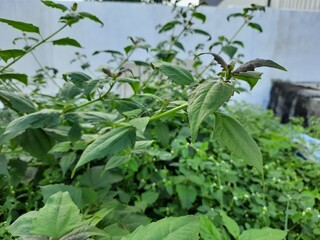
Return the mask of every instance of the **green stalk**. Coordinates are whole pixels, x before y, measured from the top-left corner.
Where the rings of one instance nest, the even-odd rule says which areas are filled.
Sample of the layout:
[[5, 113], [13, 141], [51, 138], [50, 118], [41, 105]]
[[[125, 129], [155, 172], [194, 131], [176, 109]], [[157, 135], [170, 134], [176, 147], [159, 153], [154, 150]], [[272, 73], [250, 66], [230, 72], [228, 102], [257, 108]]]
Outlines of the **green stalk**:
[[187, 103], [180, 106], [173, 108], [165, 112], [155, 115], [150, 118], [150, 122], [155, 121], [170, 115], [180, 110], [184, 109], [188, 107]]
[[22, 55], [15, 59], [10, 63], [1, 69], [0, 68], [0, 73], [2, 73], [11, 66], [17, 62], [26, 55], [31, 52], [36, 48], [41, 45], [54, 36], [64, 29], [64, 28], [68, 26], [68, 24], [66, 24], [64, 25], [56, 31], [50, 35], [46, 38], [41, 41], [29, 49]]

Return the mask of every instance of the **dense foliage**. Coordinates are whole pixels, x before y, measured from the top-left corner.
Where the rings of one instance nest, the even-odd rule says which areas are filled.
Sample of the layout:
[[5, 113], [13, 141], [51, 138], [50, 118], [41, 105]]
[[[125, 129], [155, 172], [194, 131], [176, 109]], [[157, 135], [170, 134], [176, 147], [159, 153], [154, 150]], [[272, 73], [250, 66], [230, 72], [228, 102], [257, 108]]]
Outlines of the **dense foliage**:
[[[186, 8], [173, 7], [174, 19], [159, 27], [159, 34], [169, 34], [168, 39], [152, 47], [141, 38], [130, 38], [130, 44], [121, 51], [109, 50], [98, 50], [92, 55], [107, 54], [110, 58], [109, 66], [101, 66], [100, 77], [90, 77], [90, 63], [85, 61], [86, 56], [77, 53], [73, 62], [80, 62], [83, 72], [62, 73], [63, 83], [55, 96], [42, 95], [42, 90], [50, 84], [55, 84], [60, 74], [56, 68], [42, 66], [33, 77], [13, 71], [10, 67], [29, 53], [36, 57], [32, 51], [44, 43], [76, 47], [81, 46], [77, 41], [69, 37], [54, 40], [55, 34], [85, 18], [103, 25], [96, 16], [86, 12], [77, 12], [77, 3], [70, 8], [60, 4], [43, 0], [44, 5], [63, 11], [61, 28], [49, 37], [41, 37], [39, 28], [31, 24], [1, 18], [0, 22], [22, 31], [23, 35], [14, 41], [24, 40], [27, 44], [24, 48], [0, 50], [1, 65], [0, 72], [0, 99], [4, 105], [0, 115], [1, 127], [0, 184], [2, 191], [0, 198], [0, 238], [5, 239], [58, 239], [62, 240], [91, 239], [237, 239], [241, 240], [274, 239], [316, 239], [320, 238], [318, 178], [320, 174], [320, 165], [307, 160], [313, 154], [300, 137], [301, 132], [318, 136], [320, 130], [315, 124], [304, 130], [299, 124], [299, 120], [287, 125], [281, 125], [271, 112], [242, 103], [227, 105], [232, 95], [244, 91], [241, 81], [246, 82], [252, 90], [263, 73], [256, 72], [255, 68], [263, 66], [286, 70], [271, 60], [258, 59], [242, 64], [239, 49], [245, 45], [236, 39], [236, 33], [230, 39], [220, 35], [217, 41], [213, 41], [209, 33], [194, 27], [195, 21], [206, 23], [206, 16], [199, 11], [199, 6]], [[189, 53], [195, 59], [191, 67], [178, 57], [180, 51], [184, 51], [183, 36], [198, 34], [205, 36], [206, 44], [201, 43]], [[241, 12], [230, 15], [228, 19], [242, 19], [243, 23], [239, 30], [246, 26], [262, 32], [261, 26], [251, 20], [255, 11], [264, 11], [263, 7], [252, 5]], [[151, 53], [147, 62], [131, 60], [132, 55], [139, 48]], [[131, 86], [132, 94], [125, 97], [119, 96], [114, 88], [124, 86]], [[204, 51], [213, 56], [213, 61], [205, 66], [201, 59]], [[31, 87], [32, 91], [28, 96], [20, 90], [24, 84]], [[221, 57], [221, 53], [233, 60], [229, 64]], [[140, 67], [139, 75], [128, 66]]]

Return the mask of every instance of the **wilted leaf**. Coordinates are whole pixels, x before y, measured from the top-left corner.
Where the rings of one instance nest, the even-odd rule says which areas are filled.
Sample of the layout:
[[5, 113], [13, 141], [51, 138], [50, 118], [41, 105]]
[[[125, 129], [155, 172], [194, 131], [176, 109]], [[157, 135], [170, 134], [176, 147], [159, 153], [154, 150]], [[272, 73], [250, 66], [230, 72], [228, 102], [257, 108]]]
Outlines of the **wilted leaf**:
[[267, 67], [279, 69], [284, 71], [288, 71], [285, 68], [271, 60], [259, 59], [255, 59], [239, 66], [233, 73], [236, 74], [242, 72], [254, 71], [256, 67]]

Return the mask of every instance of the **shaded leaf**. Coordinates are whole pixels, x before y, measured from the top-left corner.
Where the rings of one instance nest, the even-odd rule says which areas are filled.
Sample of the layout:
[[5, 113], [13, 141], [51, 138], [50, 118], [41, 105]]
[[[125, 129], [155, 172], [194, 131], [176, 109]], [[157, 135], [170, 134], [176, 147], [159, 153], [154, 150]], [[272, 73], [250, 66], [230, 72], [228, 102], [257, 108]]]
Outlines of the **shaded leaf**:
[[169, 80], [181, 85], [188, 85], [194, 82], [194, 79], [191, 73], [187, 70], [181, 67], [177, 66], [167, 63], [163, 63], [159, 66], [159, 70], [167, 76]]
[[38, 212], [36, 211], [31, 211], [22, 215], [11, 224], [7, 229], [13, 236], [21, 236], [28, 235], [32, 234], [29, 232], [33, 229], [33, 225], [32, 224], [34, 220], [37, 216]]
[[34, 112], [37, 110], [33, 103], [25, 96], [20, 93], [21, 94], [16, 94], [11, 92], [3, 91], [0, 90], [0, 101], [6, 106], [20, 113], [29, 113]]
[[25, 32], [40, 33], [39, 30], [39, 28], [29, 23], [22, 22], [18, 21], [16, 21], [0, 18], [0, 22], [6, 23], [7, 24], [12, 27]]
[[255, 59], [241, 65], [233, 72], [234, 74], [237, 73], [244, 72], [253, 71], [258, 67], [267, 67], [279, 69], [284, 71], [288, 71], [285, 68], [271, 60], [259, 59]]
[[89, 13], [85, 12], [80, 12], [79, 14], [81, 17], [89, 19], [93, 21], [101, 24], [101, 26], [104, 26], [104, 23], [97, 17]]
[[209, 33], [203, 30], [199, 29], [193, 29], [194, 33], [200, 34], [208, 37], [208, 40], [206, 41], [210, 41], [212, 37], [211, 36]]
[[2, 143], [8, 141], [24, 132], [26, 129], [31, 128], [37, 128], [52, 127], [58, 125], [60, 121], [60, 112], [55, 110], [44, 109], [44, 110], [27, 115], [17, 118], [11, 122], [9, 123], [2, 136], [0, 142]]
[[262, 156], [259, 148], [257, 144], [253, 139], [238, 121], [232, 117], [216, 113], [215, 116], [215, 129], [216, 137], [221, 140], [224, 145], [236, 156], [244, 160], [248, 164], [253, 166], [263, 175], [263, 169]]
[[206, 82], [201, 84], [189, 94], [188, 105], [188, 114], [190, 126], [191, 138], [193, 142], [196, 140], [199, 128], [201, 124], [207, 115], [218, 110], [223, 103], [227, 102], [234, 93], [234, 89], [231, 85], [219, 82], [218, 83], [210, 82]]
[[136, 136], [135, 129], [131, 127], [125, 127], [121, 128], [113, 129], [105, 134], [99, 137], [85, 149], [74, 169], [74, 171], [81, 166], [91, 161], [107, 157], [110, 157], [120, 152], [120, 151], [130, 147], [132, 148], [134, 145]]
[[259, 24], [250, 22], [248, 25], [249, 26], [254, 29], [258, 30], [259, 32], [263, 32], [263, 30], [261, 26]]
[[110, 158], [105, 166], [105, 171], [118, 167], [127, 162], [131, 159], [131, 155], [122, 155], [124, 156], [120, 155], [121, 156], [115, 155]]
[[72, 46], [81, 48], [82, 47], [79, 42], [74, 39], [67, 37], [66, 38], [62, 38], [57, 40], [52, 41], [53, 45], [59, 45], [68, 46]]
[[175, 25], [179, 25], [183, 24], [179, 21], [176, 20], [168, 22], [165, 24], [160, 28], [159, 33], [160, 33], [171, 30], [171, 29], [175, 27]]
[[183, 209], [190, 209], [197, 196], [197, 190], [193, 187], [190, 184], [189, 186], [178, 184], [176, 187], [176, 191], [177, 191], [180, 202]]
[[26, 74], [14, 73], [1, 73], [0, 75], [0, 79], [5, 80], [10, 80], [14, 79], [19, 81], [25, 84], [26, 86], [28, 83], [28, 76]]
[[132, 126], [136, 128], [139, 133], [143, 134], [149, 122], [150, 118], [151, 117], [142, 117], [140, 118], [136, 118], [129, 121], [129, 122]]
[[203, 23], [206, 21], [206, 15], [203, 14], [198, 12], [195, 12], [191, 15], [194, 17], [201, 20]]
[[59, 162], [62, 172], [63, 176], [64, 174], [64, 177], [67, 171], [68, 169], [69, 171], [70, 166], [75, 162], [77, 155], [75, 152], [71, 152], [64, 154], [60, 160], [60, 162]]
[[0, 50], [0, 57], [3, 61], [7, 62], [8, 60], [12, 58], [14, 59], [23, 55], [26, 53], [24, 50], [18, 49], [10, 49], [6, 50]]
[[145, 202], [149, 204], [152, 204], [158, 199], [159, 195], [159, 193], [157, 192], [152, 191], [148, 191], [141, 194], [141, 199], [144, 203]]

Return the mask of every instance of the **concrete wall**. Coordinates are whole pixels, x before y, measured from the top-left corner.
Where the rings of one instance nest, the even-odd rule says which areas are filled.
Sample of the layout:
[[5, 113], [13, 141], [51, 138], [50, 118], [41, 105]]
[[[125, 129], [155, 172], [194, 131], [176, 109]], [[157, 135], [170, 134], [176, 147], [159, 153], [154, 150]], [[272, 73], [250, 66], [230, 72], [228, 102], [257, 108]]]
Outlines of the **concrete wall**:
[[[256, 15], [255, 21], [261, 25], [265, 31], [261, 34], [251, 29], [244, 29], [237, 39], [244, 41], [246, 47], [240, 51], [245, 54], [245, 60], [250, 60], [258, 57], [274, 60], [287, 68], [289, 72], [283, 72], [272, 69], [262, 69], [264, 74], [262, 79], [251, 93], [236, 96], [236, 99], [245, 100], [265, 107], [268, 103], [271, 84], [271, 79], [278, 79], [289, 80], [293, 82], [301, 81], [310, 82], [320, 82], [318, 67], [320, 63], [320, 12], [289, 11], [274, 9], [267, 9], [266, 13], [261, 12]], [[84, 48], [80, 49], [68, 47], [52, 47], [49, 43], [35, 51], [42, 64], [58, 68], [60, 73], [79, 70], [78, 64], [70, 64], [70, 60], [74, 57], [74, 52], [79, 51], [89, 56], [95, 51], [108, 49], [121, 50], [129, 43], [128, 36], [139, 36], [145, 38], [153, 47], [161, 40], [155, 29], [156, 25], [172, 19], [171, 6], [108, 2], [79, 2], [79, 10], [93, 13], [101, 19], [106, 25], [102, 28], [93, 22], [85, 20], [61, 33], [56, 39], [68, 36], [77, 39]], [[0, 17], [5, 18], [30, 22], [40, 27], [43, 36], [47, 36], [58, 28], [61, 24], [57, 23], [61, 15], [60, 11], [43, 6], [38, 0], [0, 0]], [[202, 7], [201, 11], [207, 15], [207, 23], [203, 26], [198, 26], [211, 33], [214, 38], [220, 35], [231, 37], [241, 24], [239, 20], [233, 19], [229, 22], [225, 21], [227, 15], [241, 10], [240, 8], [226, 8]], [[4, 24], [0, 23], [0, 45], [2, 49], [20, 47], [12, 45], [11, 40], [22, 34]], [[27, 56], [13, 67], [18, 71], [32, 74], [37, 67], [31, 56]], [[201, 41], [205, 41], [205, 37], [197, 36], [192, 36], [183, 41], [186, 47], [190, 48]], [[106, 63], [106, 55], [89, 58], [94, 69]], [[146, 55], [144, 51], [139, 51], [133, 56], [135, 60], [144, 59]], [[71, 4], [69, 1], [63, 4]]]

